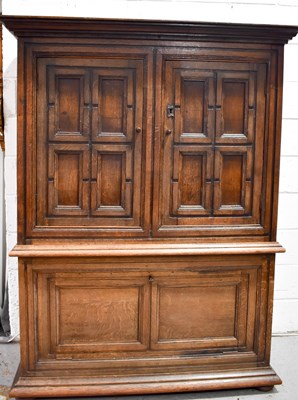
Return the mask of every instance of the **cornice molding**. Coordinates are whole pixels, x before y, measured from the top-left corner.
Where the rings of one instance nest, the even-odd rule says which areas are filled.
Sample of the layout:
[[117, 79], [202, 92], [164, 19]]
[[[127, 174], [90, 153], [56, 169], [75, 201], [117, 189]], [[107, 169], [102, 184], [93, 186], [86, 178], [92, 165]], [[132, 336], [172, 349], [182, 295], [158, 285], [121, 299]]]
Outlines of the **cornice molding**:
[[111, 19], [76, 18], [64, 17], [40, 17], [20, 16], [2, 15], [0, 18], [6, 27], [18, 38], [35, 37], [68, 37], [73, 38], [77, 37], [94, 38], [121, 38], [126, 39], [130, 38], [139, 39], [197, 41], [206, 42], [211, 41], [249, 43], [276, 44], [285, 44], [298, 33], [298, 26], [268, 25], [224, 23], [191, 22], [175, 21], [139, 20]]

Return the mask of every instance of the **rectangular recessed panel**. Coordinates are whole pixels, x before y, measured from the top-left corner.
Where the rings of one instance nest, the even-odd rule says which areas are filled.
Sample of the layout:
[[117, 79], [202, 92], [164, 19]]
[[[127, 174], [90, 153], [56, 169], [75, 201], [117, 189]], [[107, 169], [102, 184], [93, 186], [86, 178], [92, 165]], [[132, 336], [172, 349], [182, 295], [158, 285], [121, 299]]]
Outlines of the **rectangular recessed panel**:
[[104, 287], [60, 288], [58, 291], [58, 302], [57, 313], [59, 338], [58, 344], [67, 344], [85, 342], [90, 344], [95, 343], [135, 342], [139, 340], [139, 288], [135, 287]]
[[64, 132], [80, 132], [80, 112], [81, 94], [80, 92], [81, 82], [80, 78], [73, 78], [59, 77], [58, 80], [58, 102], [59, 106], [58, 111], [58, 130]]
[[203, 156], [199, 155], [181, 154], [181, 170], [179, 179], [179, 183], [181, 200], [181, 205], [198, 205], [202, 204], [202, 178]]
[[241, 205], [242, 201], [243, 160], [243, 155], [232, 155], [224, 154], [222, 157], [221, 187], [221, 205]]
[[122, 184], [123, 176], [122, 178], [123, 164], [123, 154], [100, 154], [99, 172], [101, 177], [100, 182], [100, 197], [102, 206], [121, 206], [122, 202]]
[[100, 104], [101, 114], [101, 127], [103, 132], [120, 133], [124, 131], [123, 123], [124, 117], [124, 100], [126, 96], [125, 83], [123, 79], [102, 78], [100, 82], [101, 100]]
[[234, 336], [235, 330], [236, 286], [227, 286], [219, 287], [209, 286], [207, 287], [201, 286], [186, 287], [161, 287], [159, 291], [159, 313], [158, 317], [159, 323], [159, 331], [158, 336], [159, 340], [166, 340], [197, 339], [209, 337], [221, 337]]
[[119, 217], [123, 217], [123, 223], [132, 222], [126, 217], [132, 217], [134, 211], [138, 210], [138, 202], [134, 203], [135, 198], [138, 194], [139, 188], [137, 184], [140, 174], [140, 170], [135, 172], [131, 145], [109, 144], [94, 144], [92, 154], [92, 173], [91, 200], [92, 214], [98, 216], [105, 218], [104, 223], [109, 224], [108, 218], [114, 218], [116, 223], [120, 222]]
[[69, 154], [65, 153], [57, 153], [57, 175], [58, 179], [57, 183], [58, 197], [58, 206], [79, 206], [80, 201], [79, 197], [80, 167], [80, 153], [73, 153]]
[[204, 132], [204, 110], [205, 82], [201, 81], [183, 80], [183, 107], [182, 112], [183, 128], [183, 132], [189, 133]]
[[245, 122], [246, 88], [245, 82], [223, 82], [223, 111], [224, 129], [224, 133], [244, 133]]

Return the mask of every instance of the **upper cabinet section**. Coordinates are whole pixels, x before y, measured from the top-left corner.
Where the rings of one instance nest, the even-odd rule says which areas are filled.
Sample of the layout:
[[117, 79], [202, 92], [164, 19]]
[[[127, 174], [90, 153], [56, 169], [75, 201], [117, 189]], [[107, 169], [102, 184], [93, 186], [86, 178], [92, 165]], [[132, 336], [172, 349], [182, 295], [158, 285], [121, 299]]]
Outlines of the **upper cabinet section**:
[[6, 26], [19, 37], [18, 137], [19, 171], [18, 175], [19, 217], [19, 244], [42, 239], [164, 237], [222, 238], [233, 241], [235, 237], [256, 240], [271, 240], [275, 235], [279, 158], [283, 46], [298, 30], [294, 27], [147, 21], [132, 21], [34, 17], [30, 18], [3, 16]]

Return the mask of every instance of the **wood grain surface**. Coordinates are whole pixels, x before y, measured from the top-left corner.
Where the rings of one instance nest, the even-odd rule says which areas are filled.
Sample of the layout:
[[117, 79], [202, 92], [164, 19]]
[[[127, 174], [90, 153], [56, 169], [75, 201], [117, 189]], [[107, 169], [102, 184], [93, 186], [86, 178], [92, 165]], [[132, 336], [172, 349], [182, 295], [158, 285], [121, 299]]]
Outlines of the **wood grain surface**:
[[18, 243], [9, 255], [19, 257], [21, 348], [20, 368], [10, 395], [14, 397], [64, 397], [139, 394], [252, 387], [269, 388], [282, 382], [270, 366], [270, 354], [275, 254], [285, 250], [276, 240], [276, 233], [282, 91], [283, 46], [298, 31], [297, 27], [183, 22], [0, 16], [5, 24], [18, 38]]

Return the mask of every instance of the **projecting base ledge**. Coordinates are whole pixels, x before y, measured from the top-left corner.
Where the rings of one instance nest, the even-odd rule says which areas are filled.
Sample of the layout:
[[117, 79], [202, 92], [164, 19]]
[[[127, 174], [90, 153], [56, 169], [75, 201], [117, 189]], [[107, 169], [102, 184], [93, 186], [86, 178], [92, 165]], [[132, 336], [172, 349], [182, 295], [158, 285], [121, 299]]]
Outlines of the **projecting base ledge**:
[[46, 397], [106, 396], [109, 395], [128, 395], [181, 392], [202, 391], [249, 388], [254, 387], [263, 390], [267, 389], [270, 390], [275, 385], [281, 384], [281, 380], [271, 367], [265, 368], [243, 369], [223, 371], [211, 373], [173, 374], [145, 375], [90, 377], [69, 377], [65, 378], [55, 377], [27, 377], [17, 376], [14, 385], [11, 390], [10, 397], [23, 398]]

